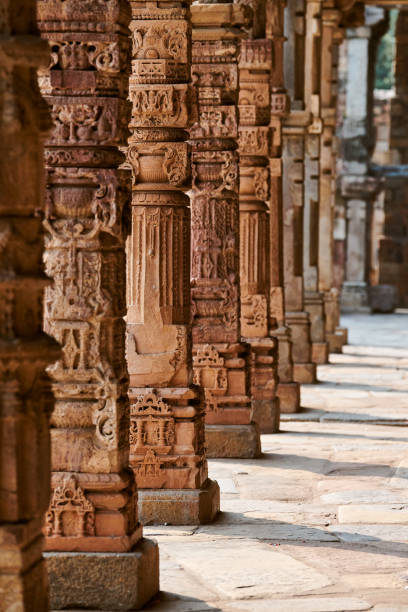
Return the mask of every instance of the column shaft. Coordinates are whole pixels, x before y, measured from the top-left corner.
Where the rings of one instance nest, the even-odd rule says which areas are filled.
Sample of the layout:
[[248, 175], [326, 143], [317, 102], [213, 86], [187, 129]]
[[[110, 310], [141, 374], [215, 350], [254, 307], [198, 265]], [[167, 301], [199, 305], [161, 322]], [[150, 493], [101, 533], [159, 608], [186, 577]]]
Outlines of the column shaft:
[[119, 599], [124, 609], [133, 609], [148, 600], [158, 589], [157, 544], [142, 540], [142, 530], [137, 517], [137, 495], [132, 472], [128, 469], [129, 451], [129, 430], [128, 375], [125, 358], [125, 237], [128, 230], [130, 173], [117, 167], [124, 159], [118, 148], [126, 143], [129, 105], [127, 100], [130, 5], [123, 0], [113, 0], [108, 7], [99, 3], [85, 4], [79, 0], [71, 2], [40, 0], [38, 4], [39, 28], [52, 49], [51, 68], [41, 74], [41, 87], [51, 110], [54, 127], [46, 143], [46, 202], [44, 224], [46, 232], [45, 269], [54, 282], [45, 292], [44, 329], [62, 345], [62, 357], [48, 370], [53, 382], [56, 405], [52, 420], [52, 496], [45, 523], [47, 556], [53, 609], [80, 607], [112, 609]]
[[288, 112], [288, 97], [285, 90], [284, 69], [284, 2], [280, 1], [268, 3], [266, 9], [266, 38], [272, 42], [273, 58], [270, 81], [270, 114], [269, 133], [270, 137], [269, 156], [270, 186], [269, 211], [270, 226], [269, 259], [270, 286], [269, 291], [269, 335], [278, 339], [278, 375], [279, 379], [278, 390], [281, 412], [296, 412], [300, 405], [300, 391], [299, 384], [293, 380], [293, 368], [291, 330], [286, 324], [285, 315], [285, 301], [283, 251], [283, 202], [282, 179], [282, 126], [284, 118]]
[[305, 311], [304, 298], [303, 257], [303, 245], [305, 186], [305, 147], [308, 130], [312, 124], [311, 103], [310, 96], [306, 99], [309, 83], [305, 86], [306, 77], [305, 64], [305, 49], [306, 3], [301, 0], [289, 4], [285, 11], [286, 32], [288, 39], [285, 48], [285, 74], [291, 100], [291, 112], [285, 120], [283, 132], [283, 191], [284, 223], [284, 258], [286, 319], [292, 331], [293, 346], [294, 378], [298, 382], [311, 383], [316, 381], [316, 365], [312, 362], [309, 312]]
[[57, 345], [42, 333], [42, 304], [44, 288], [48, 283], [42, 267], [43, 239], [41, 219], [38, 213], [43, 204], [43, 138], [50, 125], [50, 119], [36, 83], [36, 70], [40, 65], [47, 66], [49, 53], [46, 43], [40, 40], [35, 27], [35, 2], [24, 0], [9, 1], [3, 0], [1, 4], [1, 40], [0, 137], [2, 156], [0, 203], [0, 381], [0, 609], [45, 612], [49, 609], [46, 568], [42, 556], [44, 541], [42, 534], [43, 517], [49, 503], [50, 487], [50, 448], [49, 421], [53, 406], [53, 399], [45, 367], [59, 356]]
[[239, 186], [237, 146], [238, 128], [237, 106], [238, 100], [238, 64], [239, 40], [242, 34], [239, 28], [245, 21], [245, 11], [243, 7], [231, 4], [203, 4], [192, 6], [193, 30], [193, 59], [192, 74], [198, 102], [198, 117], [190, 132], [193, 154], [192, 229], [192, 247], [193, 357], [195, 382], [204, 388], [206, 408], [206, 440], [209, 456], [249, 457], [258, 456], [260, 449], [260, 441], [257, 427], [253, 421], [249, 390], [249, 376], [248, 345], [241, 342], [240, 317], [239, 234], [239, 213], [238, 192]]
[[[264, 37], [241, 41], [239, 65], [240, 86], [239, 91], [239, 134], [240, 180], [239, 198], [240, 214], [240, 277], [241, 299], [241, 332], [243, 341], [250, 345], [251, 400], [254, 411], [254, 419], [264, 433], [273, 433], [279, 431], [279, 401], [277, 397], [278, 367], [277, 361], [278, 343], [276, 339], [269, 336], [269, 260], [267, 256], [269, 248], [269, 211], [266, 203], [269, 199], [269, 164], [270, 76], [272, 65], [272, 42]], [[262, 7], [256, 7], [259, 13]]]
[[183, 1], [153, 4], [131, 0], [132, 68], [130, 95], [132, 106], [128, 160], [133, 172], [132, 231], [128, 243], [128, 287], [127, 350], [130, 378], [131, 426], [130, 461], [139, 491], [139, 507], [141, 520], [148, 523], [193, 524], [211, 521], [219, 510], [219, 486], [208, 479], [204, 440], [204, 408], [200, 390], [192, 385], [192, 370], [190, 304], [190, 201], [185, 193], [190, 185], [190, 154], [186, 140], [188, 127], [192, 117], [192, 91], [190, 83], [191, 45], [191, 26], [189, 4]]

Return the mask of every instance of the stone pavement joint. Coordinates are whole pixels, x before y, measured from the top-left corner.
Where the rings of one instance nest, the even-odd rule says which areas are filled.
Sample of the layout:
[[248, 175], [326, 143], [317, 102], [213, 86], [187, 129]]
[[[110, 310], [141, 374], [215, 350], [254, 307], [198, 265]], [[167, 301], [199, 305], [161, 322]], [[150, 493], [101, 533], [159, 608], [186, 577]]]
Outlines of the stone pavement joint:
[[215, 523], [203, 526], [155, 527], [145, 528], [145, 535], [159, 540], [161, 559], [161, 593], [146, 609], [158, 612], [274, 612], [332, 612], [366, 610], [378, 612], [408, 611], [408, 429], [394, 424], [408, 424], [408, 324], [408, 315], [357, 315], [345, 316], [342, 323], [350, 329], [350, 343], [341, 354], [329, 356], [332, 363], [318, 367], [319, 385], [302, 387], [302, 406], [327, 417], [342, 414], [341, 418], [298, 419], [296, 415], [283, 415], [282, 434], [262, 436], [263, 456], [258, 459], [215, 459], [209, 461], [210, 477], [218, 481], [221, 488], [221, 514]]

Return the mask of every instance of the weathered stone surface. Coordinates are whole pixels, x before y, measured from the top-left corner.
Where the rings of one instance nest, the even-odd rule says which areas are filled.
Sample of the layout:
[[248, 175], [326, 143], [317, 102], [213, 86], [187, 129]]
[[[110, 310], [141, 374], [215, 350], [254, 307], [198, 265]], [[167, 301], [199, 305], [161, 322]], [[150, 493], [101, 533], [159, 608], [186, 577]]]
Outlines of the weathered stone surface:
[[253, 419], [258, 425], [262, 433], [275, 433], [279, 432], [280, 420], [280, 402], [278, 397], [274, 399], [253, 400], [252, 404], [253, 410]]
[[246, 425], [224, 425], [220, 424], [214, 425], [206, 425], [206, 434], [207, 456], [213, 458], [219, 457], [240, 458], [255, 458], [260, 456], [261, 450], [258, 423], [251, 423]]
[[[259, 369], [258, 357], [254, 352], [251, 366], [249, 346], [241, 341], [239, 231], [239, 172], [236, 142], [238, 135], [238, 62], [241, 27], [247, 22], [247, 14], [243, 6], [236, 5], [203, 3], [192, 5], [193, 38], [192, 59], [192, 73], [197, 101], [197, 117], [189, 132], [192, 149], [192, 260], [191, 265], [193, 349], [194, 382], [204, 388], [206, 417], [206, 425], [218, 425], [217, 447], [207, 440], [211, 453], [229, 446], [229, 428], [239, 424], [250, 425], [252, 416], [250, 394], [250, 367], [254, 386]], [[242, 437], [234, 452], [242, 451], [249, 456]], [[275, 345], [271, 344], [265, 352], [270, 353]], [[248, 186], [253, 185], [253, 178], [248, 177]], [[262, 223], [257, 228], [264, 234]], [[262, 303], [260, 314], [262, 320]]]
[[[284, 24], [284, 2], [279, 0], [273, 3], [267, 3], [266, 8], [265, 33], [267, 39], [271, 41], [274, 61], [270, 79], [271, 91], [270, 125], [271, 137], [271, 144], [269, 152], [270, 195], [269, 200], [269, 266], [270, 282], [269, 305], [269, 334], [278, 340], [278, 369], [279, 381], [278, 394], [281, 412], [294, 412], [299, 408], [300, 394], [294, 388], [298, 383], [294, 383], [293, 374], [292, 343], [291, 334], [285, 320], [284, 253], [283, 249], [284, 233], [282, 179], [282, 124], [289, 110], [289, 98], [286, 91], [287, 84], [284, 78], [284, 43], [285, 39]], [[281, 392], [281, 385], [289, 385], [291, 391]]]
[[408, 523], [408, 505], [405, 506], [400, 504], [391, 505], [372, 506], [371, 504], [361, 505], [350, 504], [345, 506], [339, 506], [338, 511], [338, 523], [374, 524], [378, 523], [385, 524], [404, 524]]
[[50, 418], [54, 405], [49, 381], [44, 369], [60, 355], [57, 345], [42, 333], [42, 307], [44, 288], [50, 283], [44, 274], [42, 262], [44, 244], [41, 220], [38, 212], [44, 205], [43, 141], [51, 125], [49, 114], [36, 84], [36, 71], [49, 63], [49, 50], [45, 42], [40, 40], [35, 24], [35, 1], [3, 0], [0, 6], [0, 56], [1, 60], [0, 115], [1, 170], [0, 175], [0, 611], [22, 610], [44, 612], [48, 609], [46, 570], [41, 558], [43, 539], [41, 533], [43, 515], [49, 503], [50, 487]]
[[[128, 265], [127, 270], [128, 302], [126, 347], [130, 378], [130, 462], [138, 488], [146, 490], [140, 502], [143, 519], [148, 522], [193, 523], [210, 520], [218, 511], [216, 485], [206, 495], [202, 489], [207, 489], [207, 467], [204, 442], [204, 410], [202, 392], [192, 385], [190, 265], [190, 201], [185, 193], [191, 185], [191, 162], [186, 130], [193, 121], [192, 91], [190, 86], [191, 30], [189, 3], [182, 0], [171, 5], [166, 2], [156, 6], [131, 0], [132, 73], [130, 80], [130, 99], [132, 103], [131, 134], [127, 151], [127, 163], [132, 169], [132, 231], [127, 246]], [[157, 503], [153, 501], [157, 489]]]
[[[46, 288], [44, 315], [44, 329], [62, 344], [62, 358], [49, 368], [56, 400], [56, 409], [52, 418], [52, 496], [45, 523], [47, 550], [128, 551], [142, 534], [137, 519], [134, 483], [128, 472], [128, 439], [129, 407], [127, 399], [127, 372], [124, 349], [125, 331], [123, 317], [125, 313], [125, 248], [127, 207], [130, 193], [130, 173], [117, 167], [124, 158], [117, 148], [126, 142], [129, 107], [126, 101], [128, 79], [127, 66], [129, 7], [123, 0], [113, 0], [114, 13], [84, 10], [80, 1], [74, 1], [66, 5], [60, 0], [51, 3], [41, 0], [38, 4], [38, 24], [43, 37], [50, 42], [55, 51], [50, 69], [40, 74], [40, 83], [50, 108], [54, 126], [46, 142], [46, 189], [47, 197], [44, 219], [46, 234], [45, 265], [53, 284]], [[106, 66], [103, 60], [110, 44], [118, 51], [110, 56], [111, 65]], [[71, 54], [73, 46], [78, 52]]]
[[82, 608], [112, 611], [139, 609], [157, 593], [159, 586], [159, 564], [157, 543], [151, 540], [142, 539], [132, 551], [125, 553], [86, 553], [58, 552], [46, 553], [45, 557], [50, 580], [50, 604], [52, 609]]
[[[259, 2], [254, 5], [254, 18], [249, 29], [250, 40], [241, 40], [239, 62], [239, 91], [238, 102], [240, 123], [238, 145], [240, 163], [239, 202], [240, 236], [240, 267], [241, 333], [243, 340], [250, 345], [250, 389], [254, 418], [262, 432], [275, 432], [279, 427], [279, 407], [277, 398], [278, 368], [278, 340], [269, 337], [270, 307], [269, 298], [270, 276], [269, 258], [264, 256], [269, 250], [270, 229], [267, 202], [270, 197], [270, 176], [268, 158], [271, 129], [268, 125], [270, 121], [270, 86], [272, 66], [273, 41], [265, 38], [266, 14], [266, 6]], [[260, 402], [269, 401], [269, 411], [263, 411], [261, 421], [259, 412]]]
[[170, 525], [185, 525], [204, 524], [213, 521], [219, 511], [220, 503], [220, 491], [217, 482], [207, 479], [199, 489], [141, 489], [138, 495], [139, 517], [143, 525], [159, 524]]

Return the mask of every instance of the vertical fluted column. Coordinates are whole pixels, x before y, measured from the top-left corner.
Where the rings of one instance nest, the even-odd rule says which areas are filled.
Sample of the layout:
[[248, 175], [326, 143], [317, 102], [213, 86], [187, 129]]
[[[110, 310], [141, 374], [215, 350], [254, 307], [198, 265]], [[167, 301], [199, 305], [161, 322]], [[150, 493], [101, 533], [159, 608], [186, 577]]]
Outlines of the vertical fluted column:
[[126, 0], [112, 0], [109, 4], [39, 0], [38, 5], [39, 28], [52, 49], [51, 68], [41, 75], [41, 87], [51, 110], [54, 126], [46, 143], [46, 202], [44, 224], [46, 232], [45, 269], [54, 282], [45, 292], [44, 329], [62, 345], [62, 357], [48, 370], [53, 382], [56, 405], [52, 420], [52, 496], [45, 523], [46, 544], [48, 555], [52, 609], [68, 607], [114, 608], [119, 598], [124, 609], [141, 605], [158, 590], [157, 544], [142, 539], [142, 530], [137, 517], [137, 495], [132, 472], [128, 469], [129, 431], [128, 375], [125, 358], [125, 238], [127, 234], [131, 179], [129, 171], [117, 169], [124, 158], [118, 147], [126, 144], [129, 117], [128, 90], [130, 10]]
[[45, 374], [45, 367], [59, 356], [56, 344], [42, 333], [42, 304], [44, 288], [48, 284], [42, 267], [43, 235], [39, 212], [43, 205], [43, 138], [51, 123], [36, 81], [36, 70], [40, 65], [47, 66], [49, 53], [46, 43], [40, 40], [35, 25], [35, 2], [24, 0], [1, 0], [1, 26], [0, 149], [2, 153], [0, 187], [0, 479], [0, 609], [44, 612], [49, 609], [46, 569], [42, 556], [43, 542], [42, 531], [43, 516], [49, 503], [50, 485], [50, 451], [49, 420], [53, 405], [50, 383]]
[[248, 345], [241, 342], [240, 318], [238, 159], [236, 150], [238, 133], [237, 105], [238, 99], [238, 58], [240, 31], [238, 27], [246, 21], [244, 7], [232, 4], [202, 4], [192, 6], [193, 32], [193, 57], [192, 74], [197, 96], [198, 117], [189, 134], [193, 149], [192, 234], [192, 247], [193, 357], [195, 382], [204, 388], [206, 408], [206, 440], [209, 456], [249, 457], [258, 455], [260, 444], [258, 430], [252, 419], [249, 385]]
[[[270, 106], [270, 74], [272, 66], [272, 42], [264, 38], [242, 40], [240, 49], [239, 68], [239, 139], [240, 173], [239, 205], [240, 211], [240, 277], [241, 299], [241, 333], [243, 340], [250, 345], [250, 356], [251, 398], [255, 421], [259, 424], [261, 431], [272, 433], [279, 430], [279, 400], [276, 395], [278, 378], [277, 365], [278, 344], [276, 339], [269, 336], [269, 260], [267, 256], [269, 245], [269, 216], [267, 204], [269, 197], [269, 169], [268, 165]], [[253, 9], [262, 12], [260, 6], [256, 5]]]
[[295, 0], [285, 8], [285, 20], [287, 41], [285, 45], [285, 80], [291, 99], [291, 111], [284, 121], [282, 158], [283, 162], [283, 216], [285, 295], [286, 320], [292, 331], [294, 372], [294, 380], [303, 383], [313, 383], [316, 379], [316, 365], [312, 362], [309, 312], [305, 311], [303, 268], [303, 240], [305, 184], [305, 141], [312, 118], [308, 99], [305, 105], [305, 50], [306, 0]]
[[319, 264], [320, 212], [320, 166], [321, 162], [320, 155], [323, 144], [323, 124], [321, 102], [321, 72], [324, 61], [321, 53], [322, 25], [321, 13], [322, 3], [314, 0], [308, 0], [306, 7], [305, 64], [305, 90], [304, 94], [305, 106], [311, 113], [311, 121], [305, 136], [305, 182], [303, 228], [303, 265], [304, 287], [304, 306], [310, 317], [311, 361], [316, 364], [328, 363], [328, 346], [325, 335], [325, 320], [324, 295], [319, 289], [319, 282], [320, 270]]
[[130, 97], [132, 104], [128, 158], [133, 174], [132, 211], [132, 231], [128, 241], [128, 262], [127, 360], [129, 365], [131, 414], [130, 435], [130, 460], [139, 490], [139, 506], [141, 521], [152, 523], [185, 524], [211, 521], [219, 509], [219, 486], [208, 479], [204, 440], [204, 408], [200, 390], [192, 385], [192, 370], [190, 306], [190, 200], [185, 193], [191, 184], [190, 159], [186, 131], [192, 120], [192, 89], [190, 83], [191, 49], [191, 29], [189, 1], [155, 3], [131, 1], [132, 74], [130, 80]]
[[269, 161], [270, 183], [269, 212], [270, 229], [269, 250], [269, 335], [278, 339], [278, 375], [279, 379], [278, 390], [281, 412], [292, 413], [298, 410], [300, 403], [300, 391], [299, 384], [293, 380], [293, 368], [291, 331], [285, 321], [285, 299], [283, 257], [282, 145], [282, 128], [283, 120], [289, 111], [288, 96], [285, 89], [284, 70], [284, 0], [274, 1], [266, 4], [266, 38], [272, 42], [273, 57], [270, 81]]

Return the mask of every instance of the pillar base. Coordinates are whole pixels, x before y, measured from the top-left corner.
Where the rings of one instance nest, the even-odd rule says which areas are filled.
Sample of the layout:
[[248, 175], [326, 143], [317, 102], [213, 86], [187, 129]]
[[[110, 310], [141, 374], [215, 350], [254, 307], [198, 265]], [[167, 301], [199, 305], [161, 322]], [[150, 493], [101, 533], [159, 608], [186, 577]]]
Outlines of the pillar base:
[[124, 553], [56, 552], [44, 553], [48, 569], [50, 592], [50, 608], [54, 610], [83, 608], [87, 609], [116, 611], [123, 610], [138, 610], [154, 596], [159, 591], [159, 559], [158, 546], [156, 541], [142, 538], [131, 552]]
[[213, 521], [220, 509], [220, 490], [217, 482], [207, 479], [200, 489], [138, 489], [138, 510], [139, 520], [145, 525], [158, 525], [162, 524], [177, 525], [193, 525], [209, 523]]
[[223, 425], [221, 424], [205, 426], [205, 433], [207, 450], [206, 454], [208, 458], [255, 458], [260, 456], [261, 452], [261, 445], [259, 427], [254, 421], [249, 424], [243, 425]]
[[343, 328], [337, 327], [334, 333], [327, 333], [326, 337], [329, 347], [329, 353], [342, 353], [342, 347], [348, 343], [348, 328]]
[[329, 360], [329, 346], [327, 342], [323, 342], [319, 343], [315, 342], [312, 345], [312, 355], [311, 355], [313, 363], [319, 365], [323, 364], [327, 364]]
[[296, 382], [290, 382], [288, 383], [279, 383], [277, 392], [280, 402], [280, 414], [289, 414], [298, 412], [300, 408], [300, 385]]
[[316, 363], [294, 363], [293, 368], [293, 377], [294, 381], [303, 384], [313, 384], [317, 382], [316, 371]]
[[341, 310], [344, 312], [353, 312], [357, 311], [364, 312], [370, 312], [368, 304], [368, 287], [366, 282], [353, 281], [347, 281], [343, 283], [341, 295]]
[[271, 433], [279, 433], [280, 417], [280, 404], [279, 397], [271, 400], [260, 400], [254, 399], [252, 400], [253, 416], [254, 421], [258, 424], [261, 433], [269, 434]]

